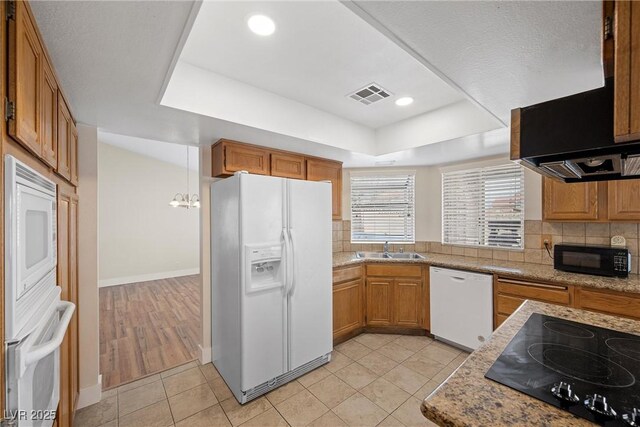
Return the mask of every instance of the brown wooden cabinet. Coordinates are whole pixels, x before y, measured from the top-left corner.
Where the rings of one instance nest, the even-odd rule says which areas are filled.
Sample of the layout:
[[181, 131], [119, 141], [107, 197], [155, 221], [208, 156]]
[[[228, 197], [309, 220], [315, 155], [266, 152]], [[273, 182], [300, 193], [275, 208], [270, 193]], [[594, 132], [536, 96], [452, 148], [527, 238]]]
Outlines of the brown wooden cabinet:
[[341, 209], [342, 195], [342, 164], [338, 162], [326, 160], [314, 159], [307, 159], [306, 163], [307, 173], [307, 180], [314, 181], [331, 181], [332, 185], [332, 214], [334, 220], [342, 219]]
[[58, 246], [57, 281], [61, 289], [61, 299], [76, 303], [76, 309], [60, 349], [60, 398], [58, 410], [58, 425], [63, 426], [73, 426], [73, 418], [79, 392], [78, 366], [79, 362], [78, 321], [77, 240], [78, 198], [67, 188], [61, 188], [58, 195], [58, 206], [57, 217], [58, 223], [57, 236]]
[[640, 180], [635, 179], [631, 180], [626, 180], [612, 181], [608, 182], [608, 220], [623, 220], [636, 221], [640, 220]]
[[9, 121], [8, 131], [10, 135], [38, 156], [42, 156], [42, 130], [41, 126], [42, 96], [42, 80], [44, 55], [33, 18], [26, 2], [18, 1], [14, 3], [15, 9], [14, 17], [9, 22], [9, 99], [13, 104], [13, 116]]
[[337, 220], [342, 218], [341, 204], [342, 200], [342, 163], [330, 160], [305, 156], [296, 153], [266, 148], [231, 140], [221, 139], [212, 145], [212, 177], [228, 177], [240, 170], [244, 170], [250, 173], [314, 181], [330, 181], [332, 185], [332, 218]]
[[271, 159], [271, 175], [279, 177], [298, 179], [306, 179], [306, 168], [304, 156], [282, 153], [271, 153], [270, 157]]
[[391, 326], [405, 328], [424, 328], [425, 305], [427, 300], [424, 289], [423, 267], [419, 265], [387, 264], [371, 264], [366, 266], [366, 326]]
[[422, 280], [412, 279], [397, 279], [394, 284], [394, 316], [395, 314], [394, 324], [405, 327], [417, 328], [421, 326], [423, 301], [422, 294]]
[[393, 303], [392, 296], [394, 279], [384, 278], [366, 278], [366, 322], [367, 326], [389, 326], [393, 324], [393, 316], [392, 309]]
[[41, 87], [42, 97], [41, 108], [42, 106], [41, 117], [41, 129], [40, 133], [42, 142], [42, 158], [50, 166], [55, 168], [57, 165], [57, 154], [58, 150], [57, 143], [57, 133], [58, 85], [54, 74], [48, 62], [44, 60]]
[[616, 142], [626, 142], [640, 139], [640, 3], [632, 1], [616, 1], [614, 7], [615, 11], [614, 24], [614, 79], [615, 83], [614, 90], [614, 134]]
[[69, 143], [70, 165], [70, 182], [75, 186], [79, 185], [78, 174], [78, 132], [75, 124], [72, 120], [71, 125], [71, 133]]
[[333, 274], [333, 337], [334, 343], [340, 342], [350, 338], [364, 327], [364, 283], [362, 275], [362, 266], [359, 265], [355, 266], [350, 266], [334, 269]]
[[604, 182], [566, 183], [545, 177], [543, 181], [543, 221], [583, 221], [587, 222], [596, 221], [604, 222], [609, 221], [631, 221], [636, 222], [640, 221], [640, 179], [623, 180]]
[[575, 298], [575, 307], [588, 310], [619, 316], [627, 317], [635, 319], [640, 319], [640, 295], [634, 294], [621, 293], [612, 291], [583, 288], [577, 288]]
[[72, 169], [77, 171], [77, 134], [71, 113], [62, 93], [60, 86], [27, 1], [14, 1], [15, 12], [9, 20], [8, 43], [9, 47], [8, 76], [8, 134], [69, 181], [77, 185], [77, 172], [74, 176]]
[[543, 283], [506, 277], [494, 276], [494, 328], [496, 328], [522, 304], [526, 299], [539, 301], [554, 304], [569, 306], [573, 305], [574, 286], [557, 284]]
[[599, 215], [598, 204], [598, 183], [594, 182], [582, 183], [573, 183], [569, 184], [549, 178], [543, 177], [543, 220], [558, 220], [565, 221], [578, 220], [582, 221], [593, 220], [597, 220]]
[[71, 175], [71, 144], [73, 121], [69, 110], [63, 97], [59, 93], [58, 100], [58, 159], [56, 171], [63, 177], [70, 181]]
[[228, 140], [221, 140], [212, 148], [212, 170], [213, 176], [220, 177], [232, 176], [235, 172], [243, 170], [254, 174], [269, 175], [269, 151], [259, 147]]

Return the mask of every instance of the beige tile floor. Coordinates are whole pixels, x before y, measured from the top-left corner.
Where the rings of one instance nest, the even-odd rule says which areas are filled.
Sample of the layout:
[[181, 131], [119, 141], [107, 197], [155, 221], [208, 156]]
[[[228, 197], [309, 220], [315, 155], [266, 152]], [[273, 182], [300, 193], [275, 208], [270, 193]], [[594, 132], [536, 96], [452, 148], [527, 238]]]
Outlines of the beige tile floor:
[[435, 425], [423, 417], [419, 409], [421, 401], [456, 369], [466, 358], [468, 354], [426, 337], [379, 334], [364, 334], [335, 347], [330, 363], [245, 405], [239, 405], [212, 364], [200, 365], [195, 361], [105, 392], [101, 402], [77, 411], [75, 427], [94, 427], [101, 426], [118, 427], [142, 426], [146, 427], [251, 426], [423, 426]]

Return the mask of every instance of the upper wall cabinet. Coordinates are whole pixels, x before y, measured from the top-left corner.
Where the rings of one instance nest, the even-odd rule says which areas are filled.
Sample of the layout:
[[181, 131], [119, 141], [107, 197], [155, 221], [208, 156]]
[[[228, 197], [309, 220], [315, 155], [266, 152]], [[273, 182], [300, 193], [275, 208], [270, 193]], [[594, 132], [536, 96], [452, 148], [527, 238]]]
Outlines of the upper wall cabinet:
[[41, 85], [42, 96], [41, 127], [42, 155], [43, 160], [52, 167], [56, 168], [57, 164], [58, 141], [57, 143], [57, 128], [58, 86], [52, 69], [47, 61], [43, 61], [42, 86]]
[[640, 180], [630, 180], [610, 181], [608, 184], [608, 218], [611, 220], [621, 220], [636, 221], [640, 220]]
[[8, 33], [9, 61], [8, 66], [9, 74], [7, 115], [8, 119], [8, 133], [14, 139], [72, 183], [77, 184], [77, 131], [68, 106], [62, 95], [61, 88], [27, 2], [23, 1], [11, 2], [13, 12], [8, 14], [9, 29]]
[[269, 175], [269, 152], [265, 149], [250, 145], [227, 140], [220, 140], [212, 147], [212, 175], [215, 177], [227, 177], [238, 171], [244, 170], [250, 173], [264, 175]]
[[613, 36], [614, 40], [614, 130], [616, 143], [640, 140], [640, 2], [628, 1], [615, 1], [614, 30]]
[[548, 221], [625, 221], [640, 222], [640, 179], [578, 183], [565, 183], [545, 177], [543, 181], [543, 220]]
[[71, 162], [72, 164], [71, 154], [73, 121], [65, 100], [60, 94], [58, 97], [58, 153], [57, 172], [69, 181], [71, 178]]
[[596, 182], [580, 183], [573, 183], [569, 184], [545, 177], [543, 179], [543, 220], [574, 221], [586, 221], [598, 219], [598, 186]]
[[341, 219], [342, 179], [342, 162], [306, 156], [296, 153], [266, 148], [235, 141], [221, 139], [212, 146], [212, 177], [229, 177], [235, 172], [243, 170], [254, 174], [267, 175], [288, 178], [315, 181], [332, 181], [332, 219]]
[[332, 213], [333, 219], [337, 220], [341, 219], [342, 182], [342, 164], [338, 162], [315, 159], [307, 159], [306, 165], [307, 171], [307, 180], [314, 181], [331, 181], [332, 185]]
[[12, 104], [8, 106], [7, 114], [10, 119], [8, 128], [10, 135], [38, 156], [42, 156], [43, 150], [43, 141], [41, 124], [43, 107], [42, 87], [44, 71], [43, 70], [44, 54], [33, 19], [26, 3], [19, 1], [14, 3], [15, 7], [13, 17], [9, 22], [9, 100]]
[[306, 168], [304, 156], [285, 153], [281, 153], [271, 153], [270, 157], [271, 159], [271, 175], [280, 177], [298, 179], [306, 179]]

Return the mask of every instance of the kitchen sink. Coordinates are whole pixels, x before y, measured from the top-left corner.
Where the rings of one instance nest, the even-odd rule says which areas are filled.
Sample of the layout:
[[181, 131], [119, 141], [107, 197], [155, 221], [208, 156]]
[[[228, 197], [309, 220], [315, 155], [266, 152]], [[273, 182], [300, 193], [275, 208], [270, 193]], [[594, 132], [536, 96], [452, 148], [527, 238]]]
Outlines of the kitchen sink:
[[372, 259], [425, 259], [425, 257], [417, 253], [409, 252], [403, 252], [405, 253], [397, 252], [387, 252], [389, 253], [381, 252], [356, 252], [356, 257], [362, 259], [367, 258]]
[[379, 259], [384, 258], [388, 258], [385, 253], [381, 252], [356, 252], [356, 257], [359, 258], [377, 258]]
[[387, 253], [386, 256], [387, 258], [396, 259], [425, 259], [425, 257], [417, 253], [410, 252], [398, 253], [400, 252], [395, 252], [393, 253]]

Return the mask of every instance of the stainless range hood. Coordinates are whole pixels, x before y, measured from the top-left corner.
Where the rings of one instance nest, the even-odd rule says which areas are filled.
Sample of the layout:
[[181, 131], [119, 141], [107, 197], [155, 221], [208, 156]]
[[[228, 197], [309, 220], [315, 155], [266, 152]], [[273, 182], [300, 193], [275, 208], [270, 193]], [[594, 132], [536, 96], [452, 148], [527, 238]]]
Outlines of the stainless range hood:
[[544, 175], [567, 182], [576, 182], [640, 178], [640, 141], [618, 144], [614, 143], [613, 118], [613, 79], [608, 78], [604, 87], [570, 96], [518, 109], [512, 110], [511, 137], [511, 158]]

